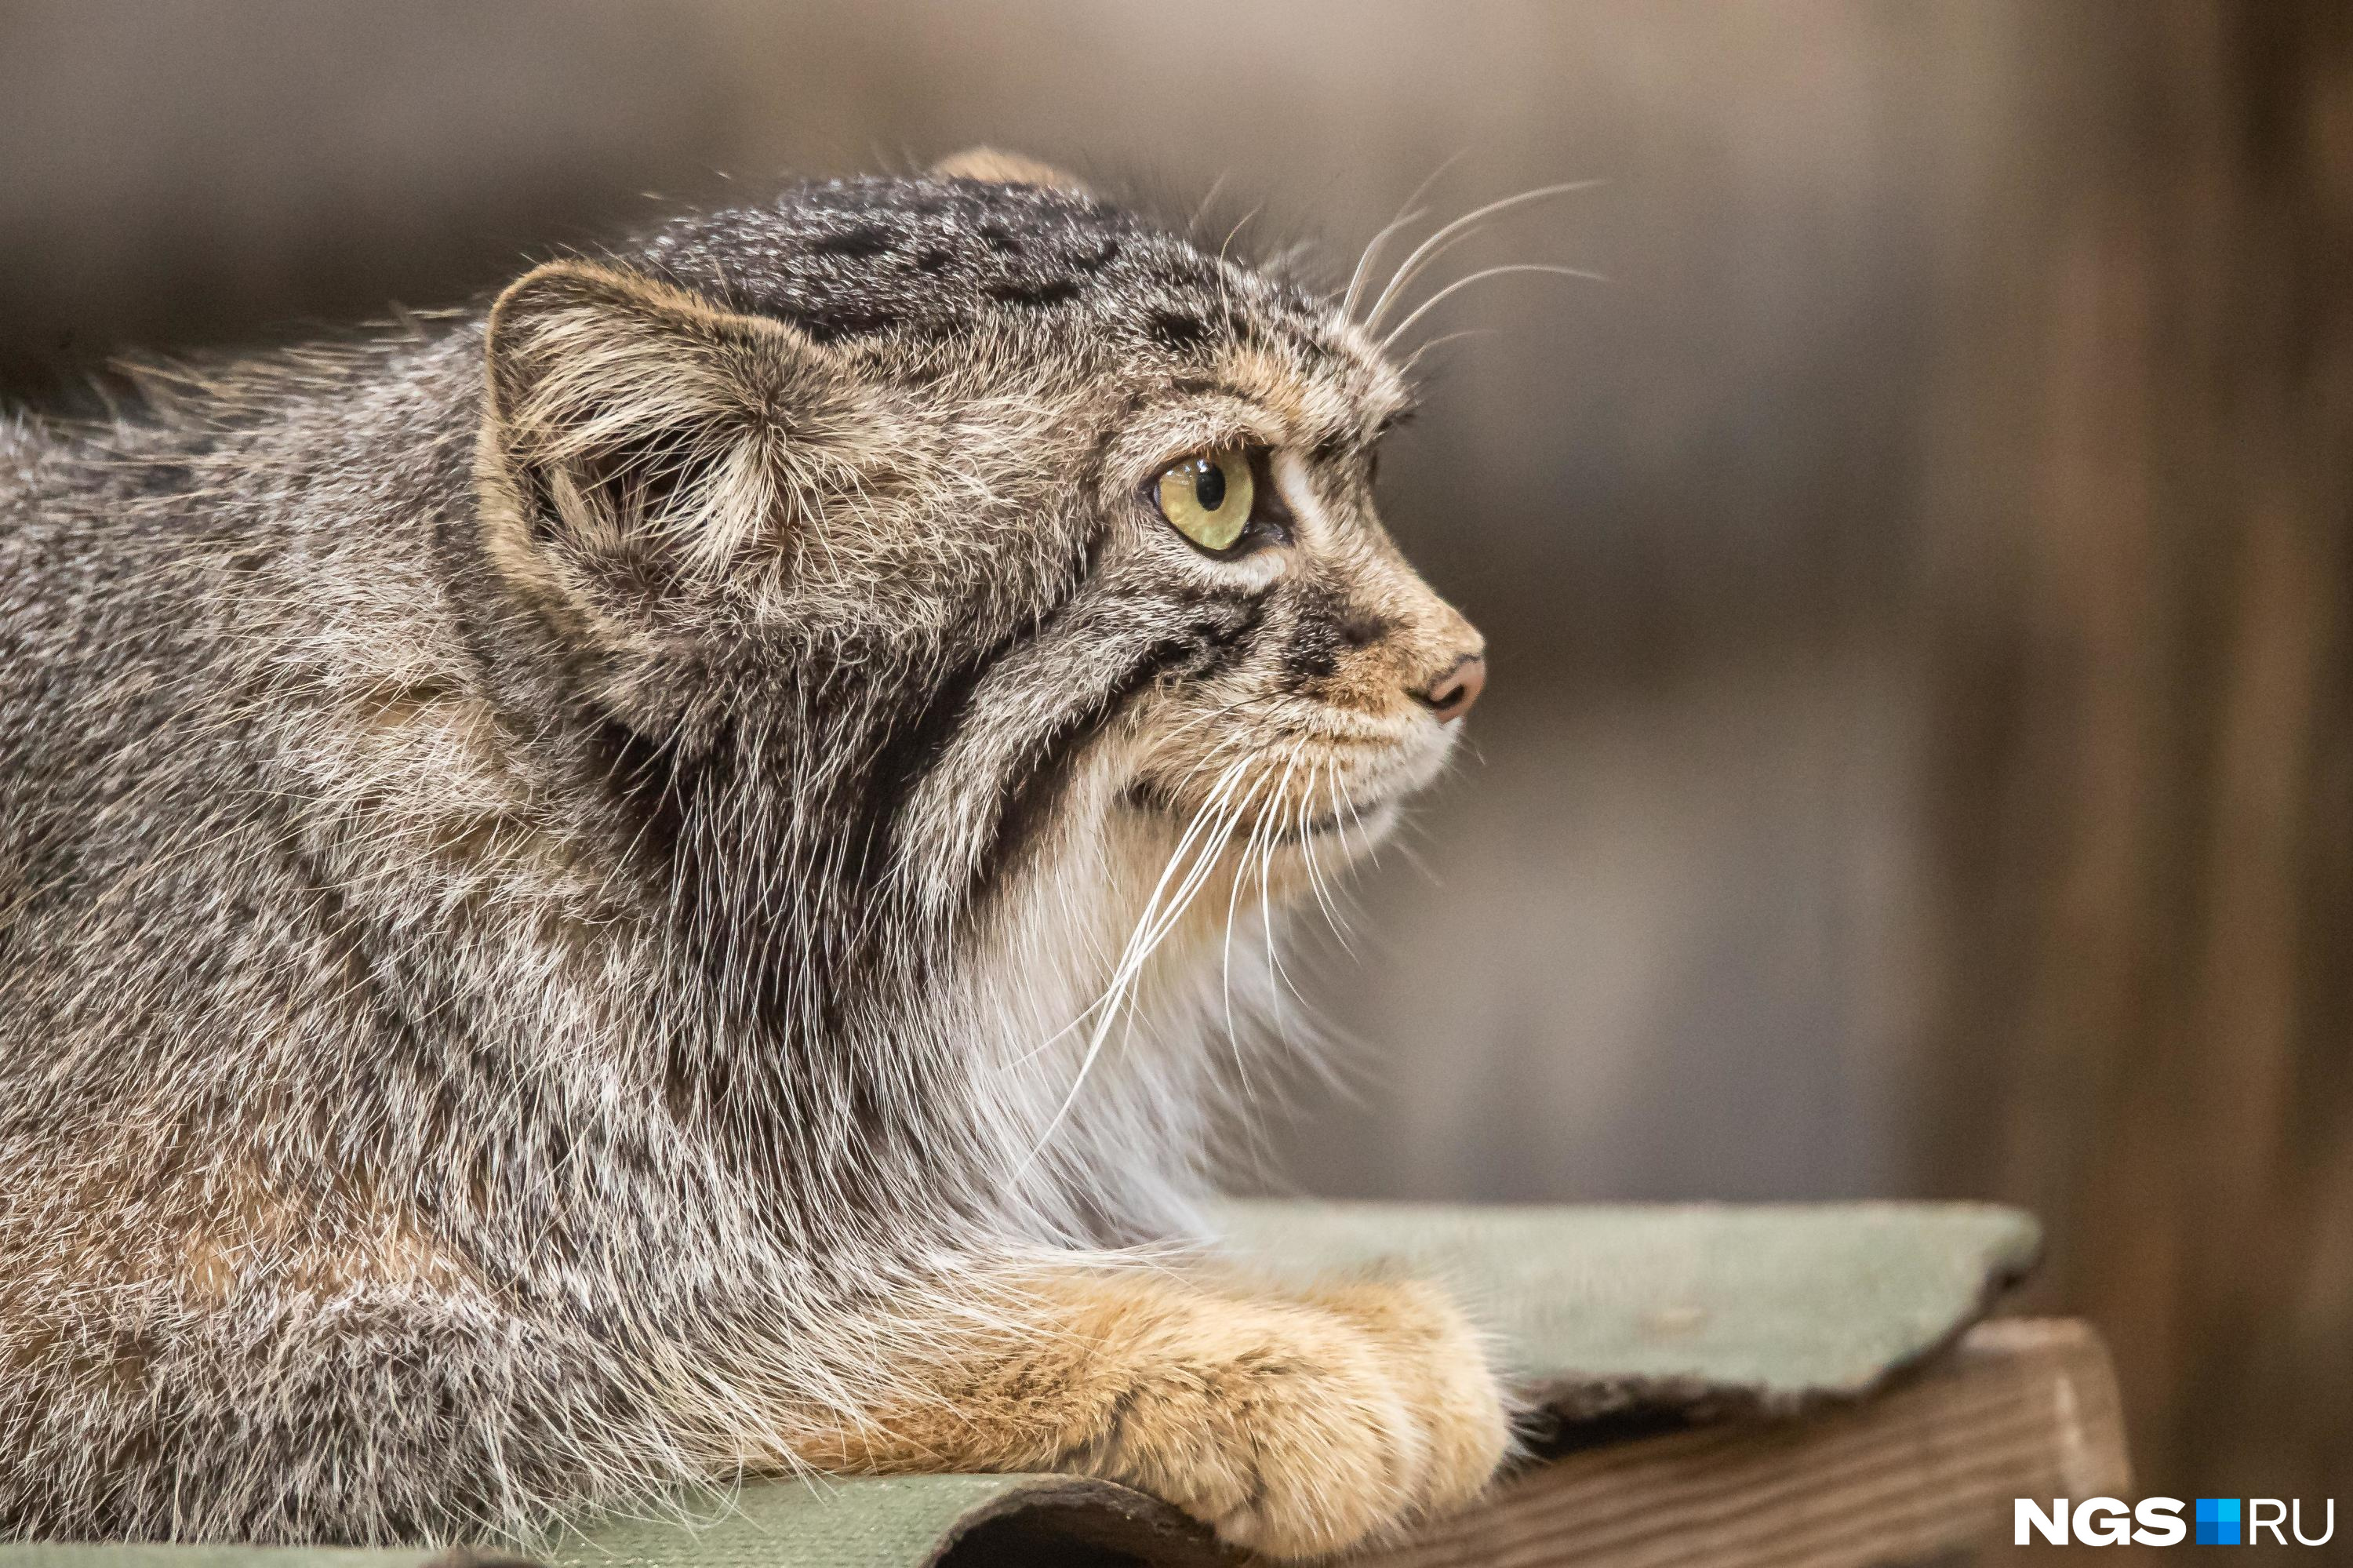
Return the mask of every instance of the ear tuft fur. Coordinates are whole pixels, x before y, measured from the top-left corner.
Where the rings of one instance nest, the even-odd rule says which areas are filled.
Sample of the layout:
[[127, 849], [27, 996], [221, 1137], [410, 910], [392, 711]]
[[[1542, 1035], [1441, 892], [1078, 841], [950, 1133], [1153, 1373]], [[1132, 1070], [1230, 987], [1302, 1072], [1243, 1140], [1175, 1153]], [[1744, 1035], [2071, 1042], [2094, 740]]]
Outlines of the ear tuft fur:
[[940, 179], [962, 178], [994, 184], [1031, 185], [1058, 190], [1075, 196], [1091, 198], [1095, 193], [1080, 179], [1039, 161], [986, 146], [973, 146], [934, 164], [930, 175]]
[[562, 260], [540, 267], [506, 289], [491, 310], [488, 335], [488, 399], [480, 469], [487, 501], [504, 500], [508, 537], [492, 541], [506, 561], [552, 536], [586, 557], [663, 557], [671, 567], [710, 573], [723, 568], [764, 534], [789, 525], [824, 490], [859, 422], [854, 385], [822, 347], [782, 322], [723, 310], [685, 291], [622, 269]]

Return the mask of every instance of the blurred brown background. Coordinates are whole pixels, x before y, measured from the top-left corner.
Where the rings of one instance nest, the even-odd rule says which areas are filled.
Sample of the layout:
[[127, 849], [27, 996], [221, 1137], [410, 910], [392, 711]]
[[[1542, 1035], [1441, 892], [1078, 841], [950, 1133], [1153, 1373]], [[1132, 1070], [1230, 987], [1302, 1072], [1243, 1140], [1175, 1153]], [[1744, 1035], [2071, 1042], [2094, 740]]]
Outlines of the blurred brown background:
[[316, 323], [466, 298], [558, 246], [786, 175], [910, 167], [977, 140], [1060, 160], [1180, 219], [1208, 196], [1259, 249], [1308, 238], [1335, 278], [1434, 168], [1433, 221], [1527, 185], [1589, 176], [1605, 186], [1515, 215], [1458, 261], [1560, 260], [1612, 280], [1502, 279], [1457, 297], [1428, 330], [1494, 329], [1434, 351], [1430, 408], [1388, 464], [1384, 503], [1406, 546], [1491, 634], [1495, 672], [1471, 758], [1364, 886], [1354, 957], [1325, 954], [1313, 986], [1351, 1065], [1275, 1128], [1265, 1180], [1324, 1192], [1493, 1199], [1969, 1195], [2028, 1203], [2052, 1233], [2034, 1305], [2093, 1316], [2120, 1357], [2146, 1491], [2314, 1497], [2353, 1490], [2353, 7], [2282, 3], [1547, 5], [989, 1], [954, 5], [118, 3], [0, 4], [0, 396], [53, 404], [111, 349], [280, 341]]

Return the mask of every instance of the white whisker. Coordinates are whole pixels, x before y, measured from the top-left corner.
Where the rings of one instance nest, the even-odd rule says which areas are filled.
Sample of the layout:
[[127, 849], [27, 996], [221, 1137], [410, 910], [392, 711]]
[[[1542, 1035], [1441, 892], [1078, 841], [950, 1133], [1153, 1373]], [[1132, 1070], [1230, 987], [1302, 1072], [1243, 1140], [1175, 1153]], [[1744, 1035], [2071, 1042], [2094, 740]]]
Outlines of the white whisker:
[[1351, 319], [1370, 266], [1387, 241], [1400, 229], [1425, 215], [1426, 209], [1416, 208], [1403, 214], [1376, 233], [1368, 242], [1352, 275], [1340, 304], [1340, 312], [1343, 316]]
[[1422, 302], [1380, 341], [1384, 352], [1403, 334], [1438, 304], [1467, 286], [1487, 279], [1514, 273], [1544, 273], [1604, 282], [1609, 281], [1605, 275], [1587, 270], [1545, 263], [1523, 263], [1493, 267], [1476, 271], [1445, 287]]
[[[1236, 804], [1233, 790], [1248, 770], [1247, 758], [1229, 766], [1179, 841], [1148, 901], [1144, 915], [1126, 945], [1104, 995], [1089, 1011], [1097, 1012], [1096, 1024], [1067, 1094], [1015, 1174], [1026, 1172], [1069, 1116], [1116, 1022], [1132, 1014], [1133, 990], [1147, 959], [1185, 912], [1222, 853], [1239, 812], [1246, 806], [1250, 791]], [[1178, 883], [1174, 895], [1167, 894], [1172, 877]]]
[[1368, 331], [1374, 329], [1391, 304], [1428, 262], [1466, 231], [1486, 218], [1519, 206], [1544, 198], [1595, 187], [1604, 182], [1595, 178], [1539, 187], [1493, 202], [1449, 223], [1427, 237], [1406, 259], [1368, 311], [1364, 323]]
[[1425, 355], [1437, 348], [1455, 341], [1474, 337], [1497, 335], [1497, 328], [1468, 328], [1443, 334], [1427, 341], [1415, 349], [1398, 366], [1401, 372], [1409, 376]]
[[1378, 251], [1396, 232], [1422, 217], [1427, 210], [1419, 205], [1426, 194], [1446, 172], [1467, 154], [1467, 149], [1456, 153], [1442, 160], [1399, 206], [1398, 216], [1369, 240], [1351, 278], [1341, 304], [1341, 315], [1352, 318], [1363, 283]]

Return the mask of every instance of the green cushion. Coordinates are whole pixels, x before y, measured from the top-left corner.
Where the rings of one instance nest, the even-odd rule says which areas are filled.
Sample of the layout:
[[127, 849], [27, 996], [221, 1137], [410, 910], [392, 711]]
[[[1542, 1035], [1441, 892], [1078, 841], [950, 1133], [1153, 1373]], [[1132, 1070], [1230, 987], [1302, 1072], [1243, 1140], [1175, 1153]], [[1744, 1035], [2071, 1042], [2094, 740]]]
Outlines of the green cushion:
[[1356, 1203], [1241, 1203], [1220, 1216], [1231, 1245], [1282, 1275], [1384, 1266], [1449, 1281], [1477, 1317], [1499, 1333], [1510, 1373], [1530, 1393], [1573, 1417], [1609, 1414], [1632, 1406], [1787, 1413], [1817, 1400], [1852, 1397], [1957, 1335], [2033, 1263], [2040, 1230], [2023, 1213], [1989, 1205], [1893, 1203], [1766, 1206], [1460, 1207]]

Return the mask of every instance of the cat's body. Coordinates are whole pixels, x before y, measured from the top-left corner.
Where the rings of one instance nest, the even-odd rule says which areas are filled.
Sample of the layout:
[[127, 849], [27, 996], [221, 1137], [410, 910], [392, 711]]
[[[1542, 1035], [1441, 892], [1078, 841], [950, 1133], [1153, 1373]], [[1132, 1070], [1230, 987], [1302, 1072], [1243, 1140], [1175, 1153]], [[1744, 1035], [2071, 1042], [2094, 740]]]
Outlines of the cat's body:
[[[542, 268], [482, 313], [385, 341], [185, 376], [101, 429], [0, 425], [0, 1525], [21, 1533], [384, 1541], [532, 1531], [565, 1513], [763, 1467], [1077, 1467], [1158, 1489], [1240, 1540], [1293, 1553], [1345, 1544], [1478, 1485], [1503, 1440], [1493, 1383], [1452, 1309], [1409, 1286], [1281, 1301], [1225, 1277], [1126, 1266], [1107, 1250], [1185, 1232], [1216, 1095], [1229, 993], [1262, 984], [1261, 913], [1324, 860], [1343, 860], [1436, 765], [1473, 636], [1397, 561], [1365, 509], [1364, 453], [1404, 397], [1394, 374], [1332, 309], [1074, 194], [964, 178], [802, 186], [773, 208], [685, 219], [605, 261]], [[1213, 557], [1150, 515], [1136, 489], [1174, 457], [1209, 449], [1253, 452], [1271, 496], [1250, 540]]]

